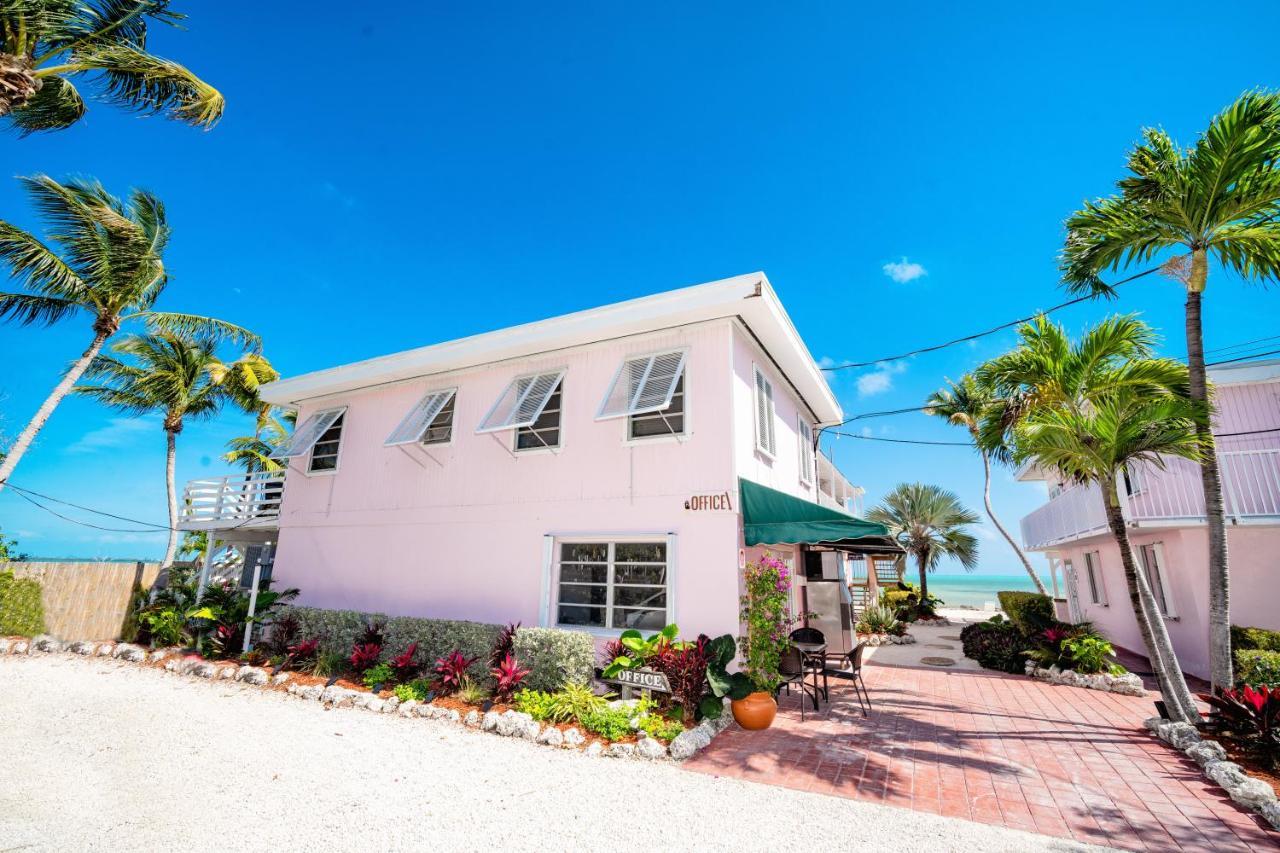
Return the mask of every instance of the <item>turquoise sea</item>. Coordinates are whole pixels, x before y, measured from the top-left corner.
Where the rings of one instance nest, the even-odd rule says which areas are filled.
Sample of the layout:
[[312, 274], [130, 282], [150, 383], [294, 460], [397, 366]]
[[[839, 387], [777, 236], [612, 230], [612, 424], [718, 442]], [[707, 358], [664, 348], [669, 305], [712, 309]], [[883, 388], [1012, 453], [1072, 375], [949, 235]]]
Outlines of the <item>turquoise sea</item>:
[[[997, 607], [997, 592], [1014, 590], [1035, 592], [1035, 587], [1026, 572], [1015, 574], [1002, 575], [984, 574], [961, 575], [949, 574], [931, 574], [928, 579], [929, 592], [945, 601], [944, 607], [968, 607], [982, 609], [988, 601]], [[918, 574], [909, 570], [905, 578], [914, 583], [918, 583]], [[1052, 587], [1048, 577], [1042, 574], [1042, 579], [1051, 593]]]

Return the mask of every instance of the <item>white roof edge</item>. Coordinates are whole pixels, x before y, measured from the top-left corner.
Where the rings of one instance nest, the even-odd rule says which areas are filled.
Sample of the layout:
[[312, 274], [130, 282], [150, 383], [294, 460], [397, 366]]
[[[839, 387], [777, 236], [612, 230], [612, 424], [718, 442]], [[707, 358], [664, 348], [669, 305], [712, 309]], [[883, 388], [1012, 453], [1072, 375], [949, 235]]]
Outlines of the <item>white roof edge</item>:
[[1280, 359], [1266, 359], [1207, 368], [1207, 373], [1210, 380], [1219, 385], [1245, 384], [1272, 381], [1280, 379]]
[[307, 400], [522, 357], [531, 357], [551, 351], [713, 319], [740, 317], [757, 337], [813, 411], [820, 425], [839, 423], [844, 415], [821, 371], [799, 335], [764, 273], [756, 272], [661, 293], [304, 374], [266, 384], [259, 391], [264, 401], [278, 405], [296, 405]]

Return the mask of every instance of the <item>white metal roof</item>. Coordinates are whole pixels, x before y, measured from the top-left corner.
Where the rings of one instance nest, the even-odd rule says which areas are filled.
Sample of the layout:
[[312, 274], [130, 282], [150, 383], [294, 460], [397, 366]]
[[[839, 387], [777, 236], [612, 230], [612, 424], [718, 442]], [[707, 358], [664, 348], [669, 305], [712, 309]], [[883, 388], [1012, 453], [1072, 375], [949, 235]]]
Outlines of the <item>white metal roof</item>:
[[808, 351], [764, 273], [757, 272], [649, 296], [287, 378], [261, 387], [261, 399], [277, 405], [296, 405], [304, 401], [370, 387], [564, 349], [713, 319], [737, 317], [745, 324], [814, 413], [820, 425], [840, 423], [843, 413], [823, 374]]

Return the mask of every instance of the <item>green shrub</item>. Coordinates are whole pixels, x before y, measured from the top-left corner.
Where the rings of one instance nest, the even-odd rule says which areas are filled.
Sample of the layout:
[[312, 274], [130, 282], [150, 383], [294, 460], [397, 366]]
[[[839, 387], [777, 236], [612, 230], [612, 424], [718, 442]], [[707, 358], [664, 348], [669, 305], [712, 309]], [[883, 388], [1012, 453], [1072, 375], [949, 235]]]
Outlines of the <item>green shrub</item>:
[[1233, 626], [1230, 630], [1233, 649], [1237, 651], [1252, 650], [1260, 650], [1276, 652], [1280, 652], [1280, 632], [1256, 627]]
[[1114, 646], [1101, 635], [1093, 631], [1074, 637], [1068, 637], [1062, 641], [1061, 647], [1069, 660], [1070, 668], [1079, 673], [1088, 674], [1106, 672], [1112, 675], [1121, 675], [1125, 673], [1124, 668], [1114, 661]]
[[366, 688], [372, 690], [375, 686], [390, 684], [394, 679], [394, 672], [389, 663], [382, 662], [366, 670], [362, 676], [362, 680]]
[[553, 719], [552, 712], [554, 700], [552, 694], [543, 691], [528, 689], [523, 689], [516, 692], [513, 697], [513, 703], [517, 711], [529, 714], [535, 720], [541, 722]]
[[586, 684], [594, 677], [595, 659], [595, 644], [591, 636], [583, 632], [550, 628], [520, 627], [515, 634], [514, 655], [522, 666], [530, 668], [530, 674], [524, 682], [529, 688], [550, 691], [555, 691], [569, 684]]
[[857, 633], [875, 634], [884, 633], [896, 633], [899, 623], [890, 607], [873, 605], [865, 608], [855, 628]]
[[632, 704], [621, 704], [617, 706], [611, 706], [603, 702], [597, 707], [578, 716], [579, 722], [588, 730], [612, 741], [622, 740], [634, 734], [631, 724], [632, 719], [638, 717], [644, 720], [652, 709], [652, 705], [648, 700], [642, 699]]
[[639, 720], [639, 728], [652, 737], [663, 741], [669, 742], [677, 736], [685, 731], [683, 723], [678, 720], [673, 720], [658, 714], [651, 713], [644, 716]]
[[[468, 670], [474, 681], [481, 682], [489, 677], [486, 661], [503, 626], [475, 622], [407, 617], [388, 617], [384, 614], [302, 607], [288, 607], [277, 618], [288, 616], [298, 620], [299, 636], [319, 638], [321, 651], [346, 655], [371, 620], [384, 623], [385, 647], [400, 650], [418, 642], [418, 657], [430, 664], [456, 650], [477, 661]], [[586, 682], [594, 675], [595, 643], [587, 633], [557, 629], [521, 627], [516, 631], [514, 653], [519, 663], [533, 670], [525, 683], [531, 688], [548, 691], [558, 690], [566, 681]]]
[[1026, 656], [1031, 647], [1028, 641], [1012, 623], [1001, 620], [975, 623], [965, 627], [960, 634], [964, 656], [975, 660], [985, 668], [1010, 673], [1024, 672]]
[[1275, 651], [1260, 649], [1246, 649], [1236, 652], [1236, 677], [1239, 684], [1254, 686], [1280, 686], [1280, 651]]
[[34, 636], [45, 632], [44, 615], [40, 584], [37, 580], [25, 578], [17, 578], [12, 571], [0, 572], [0, 635]]
[[1013, 624], [1025, 637], [1031, 637], [1041, 633], [1056, 624], [1056, 619], [1052, 600], [1049, 596], [1036, 593], [1017, 591], [1001, 591], [997, 595], [1001, 608]]

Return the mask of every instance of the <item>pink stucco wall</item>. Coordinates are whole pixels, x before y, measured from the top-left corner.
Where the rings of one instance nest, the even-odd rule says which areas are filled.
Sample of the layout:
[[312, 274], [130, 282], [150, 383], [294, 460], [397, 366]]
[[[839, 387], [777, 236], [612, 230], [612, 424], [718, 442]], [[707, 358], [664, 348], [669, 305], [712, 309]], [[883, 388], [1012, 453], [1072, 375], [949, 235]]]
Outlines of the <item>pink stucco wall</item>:
[[[1130, 536], [1136, 553], [1142, 544], [1162, 543], [1169, 594], [1172, 598], [1176, 618], [1164, 620], [1183, 670], [1203, 678], [1209, 677], [1208, 630], [1208, 543], [1204, 526], [1134, 530]], [[1117, 545], [1110, 536], [1102, 536], [1058, 549], [1062, 559], [1071, 561], [1078, 580], [1078, 594], [1082, 617], [1094, 624], [1117, 645], [1146, 654], [1128, 597]], [[1228, 545], [1230, 557], [1232, 623], [1280, 630], [1280, 527], [1249, 526], [1228, 528]], [[1097, 550], [1108, 606], [1092, 604], [1085, 568], [1085, 552]]]
[[[321, 408], [347, 405], [337, 473], [307, 476], [302, 458], [289, 471], [282, 508], [275, 574], [282, 584], [301, 588], [300, 604], [434, 617], [554, 625], [555, 608], [547, 603], [555, 584], [554, 567], [547, 575], [548, 538], [675, 536], [672, 565], [675, 619], [684, 635], [737, 631], [741, 532], [736, 489], [737, 473], [796, 492], [795, 397], [775, 373], [779, 452], [772, 464], [752, 461], [751, 362], [760, 355], [733, 321], [721, 320], [358, 392], [304, 404], [300, 417]], [[685, 378], [688, 433], [682, 440], [626, 441], [626, 419], [595, 421], [596, 411], [622, 359], [681, 346], [688, 349]], [[563, 387], [562, 446], [558, 451], [513, 452], [512, 432], [476, 435], [476, 426], [511, 378], [537, 370], [567, 369]], [[383, 447], [387, 436], [425, 391], [458, 386], [453, 442], [447, 447]], [[685, 510], [687, 496], [731, 493], [733, 510]]]

